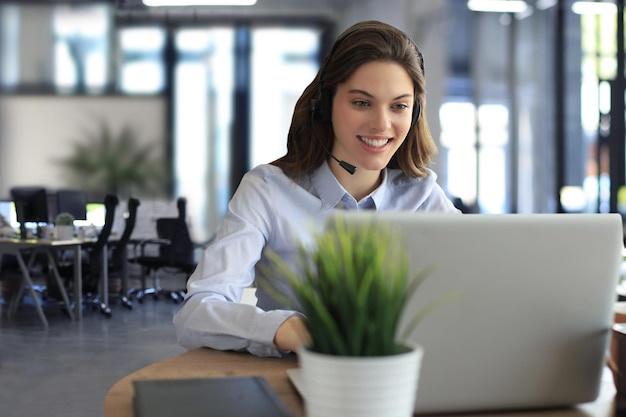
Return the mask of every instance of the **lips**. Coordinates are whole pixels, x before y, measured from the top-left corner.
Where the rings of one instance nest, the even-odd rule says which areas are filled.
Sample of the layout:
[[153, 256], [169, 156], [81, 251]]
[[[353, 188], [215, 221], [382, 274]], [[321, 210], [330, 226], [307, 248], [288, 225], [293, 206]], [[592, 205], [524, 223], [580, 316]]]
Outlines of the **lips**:
[[378, 138], [376, 139], [363, 136], [358, 136], [359, 140], [369, 146], [375, 148], [380, 148], [388, 144], [391, 139], [390, 138], [386, 138], [382, 139]]

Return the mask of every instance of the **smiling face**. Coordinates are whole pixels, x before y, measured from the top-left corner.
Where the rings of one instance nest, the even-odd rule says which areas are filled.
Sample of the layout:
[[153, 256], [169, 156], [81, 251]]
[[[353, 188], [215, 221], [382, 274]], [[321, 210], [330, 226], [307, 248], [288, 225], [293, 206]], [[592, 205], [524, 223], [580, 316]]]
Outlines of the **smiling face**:
[[406, 70], [399, 64], [392, 62], [370, 62], [358, 68], [346, 82], [339, 84], [333, 97], [332, 112], [332, 120], [335, 137], [332, 152], [337, 158], [357, 166], [357, 170], [372, 170], [379, 171], [385, 168], [394, 154], [404, 141], [411, 126], [411, 118], [414, 101], [414, 88], [412, 80]]

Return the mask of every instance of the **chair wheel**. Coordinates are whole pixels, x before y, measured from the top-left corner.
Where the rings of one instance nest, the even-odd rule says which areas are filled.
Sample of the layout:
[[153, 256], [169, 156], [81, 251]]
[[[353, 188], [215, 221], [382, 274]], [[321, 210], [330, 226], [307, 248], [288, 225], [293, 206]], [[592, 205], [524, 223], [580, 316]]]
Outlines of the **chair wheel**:
[[132, 301], [129, 300], [125, 298], [122, 301], [122, 305], [126, 308], [132, 311], [133, 305]]
[[101, 312], [105, 317], [110, 318], [112, 315], [111, 309], [108, 307], [101, 307]]

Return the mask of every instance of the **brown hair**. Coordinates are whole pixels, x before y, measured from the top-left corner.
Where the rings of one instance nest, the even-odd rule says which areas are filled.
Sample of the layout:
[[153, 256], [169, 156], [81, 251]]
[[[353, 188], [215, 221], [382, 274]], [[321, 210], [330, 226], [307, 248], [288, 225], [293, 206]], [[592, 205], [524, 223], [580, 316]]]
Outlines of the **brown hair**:
[[[306, 88], [296, 103], [287, 140], [287, 153], [272, 163], [290, 175], [297, 178], [318, 168], [328, 157], [328, 150], [332, 149], [334, 138], [333, 128], [329, 117], [319, 117], [313, 114], [315, 104], [330, 107], [337, 85], [344, 82], [361, 66], [373, 61], [394, 62], [403, 66], [413, 81], [416, 104], [421, 104], [421, 113], [425, 113], [425, 82], [422, 55], [416, 45], [405, 33], [394, 27], [382, 22], [369, 20], [357, 23], [348, 28], [337, 38], [314, 79]], [[408, 176], [414, 178], [427, 176], [426, 166], [438, 152], [425, 117], [420, 117], [416, 124], [412, 126], [405, 140], [387, 165], [391, 168], [399, 168]], [[323, 112], [330, 112], [330, 108], [325, 108]]]

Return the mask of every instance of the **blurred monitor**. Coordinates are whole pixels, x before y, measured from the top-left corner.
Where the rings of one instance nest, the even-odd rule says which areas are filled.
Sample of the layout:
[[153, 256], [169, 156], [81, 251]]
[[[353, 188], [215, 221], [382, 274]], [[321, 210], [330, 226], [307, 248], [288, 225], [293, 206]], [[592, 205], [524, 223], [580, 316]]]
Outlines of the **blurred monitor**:
[[105, 221], [105, 217], [106, 211], [104, 203], [100, 202], [96, 203], [92, 202], [86, 205], [86, 225], [92, 225], [98, 228], [103, 228]]
[[10, 190], [12, 199], [15, 205], [17, 220], [20, 224], [25, 223], [49, 223], [48, 196], [45, 188], [41, 187], [15, 187]]
[[87, 220], [87, 195], [85, 192], [77, 190], [59, 190], [56, 194], [56, 214], [65, 212], [73, 215], [76, 220]]
[[48, 196], [45, 187], [15, 187], [10, 190], [11, 197], [15, 205], [17, 220], [20, 225], [21, 237], [26, 239], [26, 223], [49, 223]]
[[14, 202], [10, 200], [2, 200], [0, 203], [0, 215], [9, 223], [11, 227], [15, 229], [19, 228], [19, 223], [17, 220], [17, 216]]

